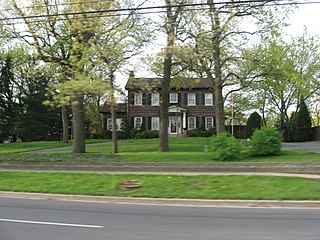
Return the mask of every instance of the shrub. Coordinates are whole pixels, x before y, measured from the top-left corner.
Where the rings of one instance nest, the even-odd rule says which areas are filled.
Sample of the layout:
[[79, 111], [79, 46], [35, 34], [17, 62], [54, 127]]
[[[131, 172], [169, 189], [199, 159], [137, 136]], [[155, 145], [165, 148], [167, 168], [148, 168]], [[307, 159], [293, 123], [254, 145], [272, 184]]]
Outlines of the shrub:
[[137, 139], [144, 139], [159, 138], [159, 132], [157, 131], [142, 131], [144, 132], [139, 132], [136, 134], [135, 134], [134, 138]]
[[253, 112], [249, 117], [247, 123], [245, 131], [246, 133], [246, 138], [251, 138], [253, 133], [256, 129], [260, 129], [262, 124], [262, 119], [261, 117], [257, 112]]
[[232, 136], [226, 133], [221, 133], [216, 135], [213, 139], [212, 144], [213, 142], [213, 150], [217, 155], [220, 160], [225, 160], [223, 161], [230, 160], [236, 160], [240, 158], [241, 146], [240, 142]]
[[193, 130], [188, 130], [187, 132], [187, 136], [190, 137], [210, 137], [214, 134], [214, 130], [212, 129], [208, 130], [198, 129], [191, 129]]
[[256, 130], [253, 134], [251, 141], [251, 145], [250, 152], [253, 155], [258, 156], [275, 155], [281, 152], [281, 135], [279, 131], [274, 128], [263, 128], [259, 130]]

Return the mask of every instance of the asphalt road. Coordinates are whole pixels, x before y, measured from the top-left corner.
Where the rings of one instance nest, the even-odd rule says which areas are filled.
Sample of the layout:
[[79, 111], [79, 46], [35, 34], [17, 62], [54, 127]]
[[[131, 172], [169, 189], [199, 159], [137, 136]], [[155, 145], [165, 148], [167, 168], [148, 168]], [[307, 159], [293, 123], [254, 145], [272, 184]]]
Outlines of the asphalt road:
[[320, 153], [320, 142], [316, 141], [311, 141], [313, 142], [283, 142], [282, 145], [282, 149], [293, 150], [302, 150], [316, 153]]
[[70, 202], [43, 200], [35, 200], [0, 198], [0, 240], [127, 240], [136, 239], [159, 240], [234, 240], [271, 240], [275, 239], [288, 240], [320, 240], [320, 209], [291, 209], [241, 208], [185, 207], [181, 206], [153, 206], [101, 203]]

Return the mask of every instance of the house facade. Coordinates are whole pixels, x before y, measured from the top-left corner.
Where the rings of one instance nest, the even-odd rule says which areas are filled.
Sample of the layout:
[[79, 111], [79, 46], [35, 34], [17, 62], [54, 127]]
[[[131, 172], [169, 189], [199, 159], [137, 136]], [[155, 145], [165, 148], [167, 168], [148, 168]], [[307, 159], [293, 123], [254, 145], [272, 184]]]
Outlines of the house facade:
[[[189, 130], [200, 128], [210, 129], [215, 127], [213, 86], [211, 81], [207, 79], [188, 79], [184, 81], [179, 81], [177, 85], [173, 83], [170, 90], [169, 101], [170, 105], [169, 110], [169, 116], [168, 133], [171, 135], [184, 135]], [[117, 128], [120, 128], [122, 119], [126, 118], [130, 130], [135, 128], [140, 129], [141, 127], [147, 130], [159, 130], [160, 126], [160, 106], [162, 97], [160, 93], [161, 88], [160, 84], [161, 78], [129, 78], [125, 88], [128, 92], [127, 103], [118, 104], [117, 109]], [[106, 104], [101, 110], [104, 115], [105, 129], [112, 130], [110, 109]]]

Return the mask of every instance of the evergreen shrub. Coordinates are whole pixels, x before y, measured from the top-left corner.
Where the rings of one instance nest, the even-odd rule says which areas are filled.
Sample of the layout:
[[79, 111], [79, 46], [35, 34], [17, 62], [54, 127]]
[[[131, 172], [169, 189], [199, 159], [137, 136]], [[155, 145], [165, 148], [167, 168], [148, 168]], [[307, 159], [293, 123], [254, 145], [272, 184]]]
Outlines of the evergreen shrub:
[[203, 129], [191, 129], [193, 130], [188, 130], [187, 132], [187, 136], [190, 137], [210, 137], [214, 134], [214, 130], [212, 129], [207, 130]]
[[135, 139], [144, 139], [159, 138], [159, 131], [150, 130], [146, 130], [148, 131], [139, 132], [136, 134], [134, 136]]
[[239, 159], [241, 155], [241, 145], [239, 141], [237, 139], [230, 135], [226, 133], [219, 133], [215, 137], [214, 136], [212, 141], [213, 145], [212, 147], [213, 151], [217, 154], [217, 157], [221, 160], [226, 161], [230, 161]]
[[253, 134], [251, 141], [251, 146], [250, 151], [251, 155], [258, 156], [275, 155], [280, 153], [281, 149], [281, 135], [279, 131], [277, 130], [278, 129], [265, 127], [259, 130], [256, 130]]

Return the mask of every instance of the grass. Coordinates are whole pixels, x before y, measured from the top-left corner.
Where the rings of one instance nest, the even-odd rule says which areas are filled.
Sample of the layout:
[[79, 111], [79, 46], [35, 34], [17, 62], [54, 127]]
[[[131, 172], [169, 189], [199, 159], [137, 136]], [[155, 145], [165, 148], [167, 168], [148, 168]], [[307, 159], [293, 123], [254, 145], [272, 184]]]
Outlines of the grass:
[[[61, 147], [68, 146], [72, 146], [72, 141], [68, 141], [70, 142], [67, 144], [62, 143], [64, 142], [58, 141], [36, 141], [34, 142], [20, 142], [5, 144], [0, 144], [0, 154], [1, 154], [22, 153], [27, 152], [44, 149], [56, 148]], [[87, 139], [86, 142], [87, 143], [105, 142], [109, 140], [95, 139]]]
[[[123, 175], [101, 174], [75, 173], [38, 173], [16, 172], [0, 172], [0, 190], [5, 191], [21, 191], [60, 194], [76, 194], [85, 195], [108, 196], [149, 197], [158, 198], [162, 197], [169, 198], [221, 199], [246, 199], [259, 200], [263, 199], [274, 200], [320, 200], [320, 179], [308, 179], [293, 177], [253, 176], [188, 176], [166, 175]], [[141, 183], [143, 187], [133, 190], [123, 190], [118, 187], [120, 180], [135, 180]]]
[[[25, 153], [34, 150], [66, 146], [59, 142], [41, 142], [0, 144], [0, 161], [9, 161], [13, 160], [18, 161], [56, 161], [54, 162], [71, 161], [101, 162], [112, 161], [149, 162], [198, 162], [207, 162], [220, 161], [210, 149], [211, 138], [172, 138], [170, 141], [170, 152], [162, 153], [158, 152], [158, 139], [119, 141], [119, 153], [116, 157], [111, 154], [111, 145], [87, 146], [87, 154], [72, 154], [71, 150], [67, 150], [41, 153]], [[251, 162], [320, 162], [320, 154], [303, 151], [293, 150], [282, 150], [280, 155], [263, 157], [253, 157], [243, 150], [243, 157], [238, 161]], [[205, 152], [205, 145], [209, 146], [209, 152]], [[90, 142], [106, 141], [104, 140], [90, 140]]]

